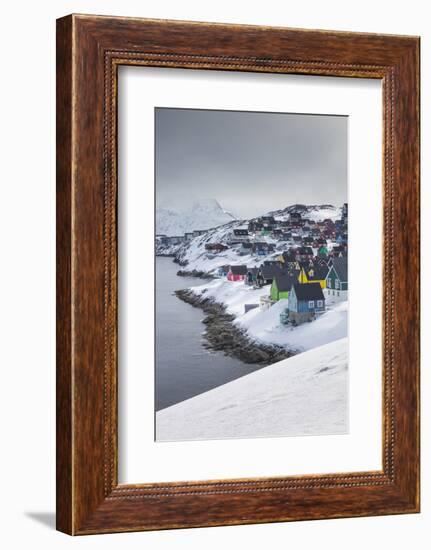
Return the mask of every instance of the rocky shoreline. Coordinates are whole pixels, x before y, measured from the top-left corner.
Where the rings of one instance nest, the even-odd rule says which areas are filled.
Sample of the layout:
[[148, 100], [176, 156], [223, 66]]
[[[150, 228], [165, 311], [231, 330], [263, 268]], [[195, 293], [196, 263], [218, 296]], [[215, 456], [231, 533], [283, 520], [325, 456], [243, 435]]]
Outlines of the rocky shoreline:
[[195, 270], [195, 269], [190, 271], [184, 270], [180, 270], [177, 272], [177, 276], [184, 277], [193, 277], [203, 279], [215, 279], [214, 275], [210, 274], [210, 273], [203, 271]]
[[226, 312], [225, 308], [211, 299], [205, 298], [197, 295], [188, 289], [175, 291], [177, 297], [195, 307], [199, 307], [205, 312], [206, 316], [202, 322], [207, 326], [204, 335], [206, 341], [204, 345], [207, 349], [217, 351], [222, 351], [229, 356], [235, 357], [248, 364], [259, 364], [265, 366], [283, 360], [296, 354], [279, 346], [275, 346], [256, 343], [249, 338], [245, 332], [238, 328], [233, 324], [234, 316]]

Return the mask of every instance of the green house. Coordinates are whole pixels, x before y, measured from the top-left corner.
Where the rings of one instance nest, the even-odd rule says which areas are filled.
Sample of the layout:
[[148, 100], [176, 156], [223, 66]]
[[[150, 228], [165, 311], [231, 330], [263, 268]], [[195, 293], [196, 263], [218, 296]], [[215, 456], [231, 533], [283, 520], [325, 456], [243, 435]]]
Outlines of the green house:
[[270, 294], [272, 301], [278, 301], [282, 299], [288, 299], [289, 293], [292, 287], [292, 285], [298, 282], [297, 278], [291, 276], [286, 274], [279, 274], [274, 277], [271, 287]]
[[329, 295], [337, 293], [338, 296], [340, 296], [340, 292], [344, 293], [348, 291], [348, 280], [347, 257], [341, 257], [339, 258], [333, 258], [331, 267], [326, 277], [326, 287], [329, 291]]
[[319, 249], [318, 252], [318, 256], [327, 257], [328, 255], [328, 250], [326, 246], [322, 245]]

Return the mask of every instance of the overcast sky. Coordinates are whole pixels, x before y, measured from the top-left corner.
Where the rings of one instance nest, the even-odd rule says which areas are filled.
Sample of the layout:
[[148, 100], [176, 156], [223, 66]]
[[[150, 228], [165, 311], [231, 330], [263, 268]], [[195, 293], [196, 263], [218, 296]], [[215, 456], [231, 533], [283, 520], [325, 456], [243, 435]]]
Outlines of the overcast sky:
[[157, 207], [185, 208], [199, 198], [216, 198], [225, 209], [242, 218], [248, 218], [295, 203], [339, 205], [347, 201], [347, 117], [314, 115], [156, 108], [156, 193]]

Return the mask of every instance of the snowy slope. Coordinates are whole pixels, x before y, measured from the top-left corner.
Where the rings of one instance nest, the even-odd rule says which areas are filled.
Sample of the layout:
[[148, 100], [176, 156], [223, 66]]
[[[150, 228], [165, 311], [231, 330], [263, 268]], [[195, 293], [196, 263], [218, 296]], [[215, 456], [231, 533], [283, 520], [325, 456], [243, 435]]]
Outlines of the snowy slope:
[[230, 313], [236, 316], [241, 316], [244, 312], [244, 304], [259, 303], [260, 296], [266, 296], [269, 292], [269, 286], [255, 289], [251, 286], [245, 285], [243, 281], [233, 282], [222, 279], [216, 279], [212, 281], [192, 288], [191, 289], [194, 293], [205, 298], [210, 298], [216, 302], [225, 306], [228, 313]]
[[[244, 226], [244, 221], [235, 221], [210, 230], [206, 233], [179, 247], [177, 254], [177, 258], [183, 265], [187, 265], [187, 270], [193, 270], [209, 272], [216, 270], [220, 266], [234, 264], [245, 264], [250, 267], [262, 264], [262, 258], [251, 254], [241, 256], [238, 252], [240, 246], [230, 247], [226, 250], [217, 254], [208, 253], [205, 248], [205, 243], [218, 243], [228, 245], [233, 229]], [[275, 242], [267, 237], [258, 240], [260, 241]], [[269, 256], [264, 259], [270, 259]]]
[[282, 325], [280, 321], [280, 314], [287, 306], [287, 300], [280, 300], [265, 311], [256, 308], [244, 313], [244, 304], [259, 303], [260, 296], [269, 296], [269, 285], [255, 290], [242, 282], [231, 282], [224, 279], [218, 279], [208, 283], [190, 288], [194, 293], [224, 305], [227, 311], [236, 317], [234, 324], [245, 330], [251, 339], [267, 344], [283, 346], [295, 351], [305, 351], [334, 341], [347, 336], [348, 302], [344, 301], [335, 303], [327, 302], [327, 311], [310, 323], [305, 323], [297, 327]]
[[171, 236], [182, 235], [186, 232], [190, 232], [194, 230], [213, 228], [229, 222], [235, 220], [234, 216], [222, 208], [216, 199], [201, 199], [194, 203], [191, 207], [184, 211], [179, 211], [167, 208], [158, 208], [156, 211], [156, 233]]
[[[238, 253], [240, 246], [232, 247], [225, 251], [218, 254], [208, 254], [205, 248], [205, 243], [216, 243], [227, 244], [234, 228], [243, 227], [248, 225], [249, 220], [238, 220], [215, 228], [185, 244], [178, 247], [176, 255], [182, 265], [186, 265], [188, 270], [212, 272], [222, 265], [237, 264], [245, 264], [249, 267], [257, 266], [262, 263], [262, 258], [252, 254], [242, 255]], [[299, 212], [304, 219], [311, 219], [315, 221], [340, 218], [342, 209], [331, 205], [293, 205], [283, 209], [267, 213], [279, 220], [288, 220], [291, 213]], [[269, 236], [263, 237], [259, 236], [257, 240], [273, 244], [276, 248], [275, 253], [263, 259], [269, 260], [276, 257], [281, 251], [286, 250], [287, 243], [274, 240]], [[333, 245], [329, 244], [329, 249]]]
[[348, 350], [347, 337], [272, 365], [172, 406], [156, 413], [156, 437], [158, 441], [260, 437], [336, 434], [343, 434], [348, 432], [347, 390], [348, 386], [347, 370], [348, 360]]
[[316, 320], [310, 323], [305, 323], [297, 327], [280, 325], [279, 314], [287, 307], [287, 300], [280, 300], [266, 311], [252, 310], [236, 319], [234, 323], [245, 329], [250, 337], [255, 340], [276, 345], [284, 346], [297, 351], [308, 350], [320, 346], [347, 336], [348, 301], [343, 301], [329, 308], [326, 312], [318, 316]]
[[326, 219], [336, 220], [341, 218], [342, 212], [342, 207], [336, 207], [332, 205], [307, 205], [296, 204], [287, 207], [283, 209], [270, 212], [269, 214], [281, 220], [288, 220], [290, 213], [300, 213], [303, 219], [309, 219], [315, 221], [320, 221]]

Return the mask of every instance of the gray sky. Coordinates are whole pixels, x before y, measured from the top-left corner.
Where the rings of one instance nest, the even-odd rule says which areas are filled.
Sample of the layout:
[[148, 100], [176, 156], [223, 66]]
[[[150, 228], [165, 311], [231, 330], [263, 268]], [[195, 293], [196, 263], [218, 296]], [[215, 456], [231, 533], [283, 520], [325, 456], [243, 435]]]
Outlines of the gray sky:
[[156, 108], [156, 187], [157, 207], [185, 208], [199, 198], [216, 198], [225, 209], [238, 217], [248, 218], [295, 203], [340, 205], [347, 200], [347, 117], [314, 115]]

